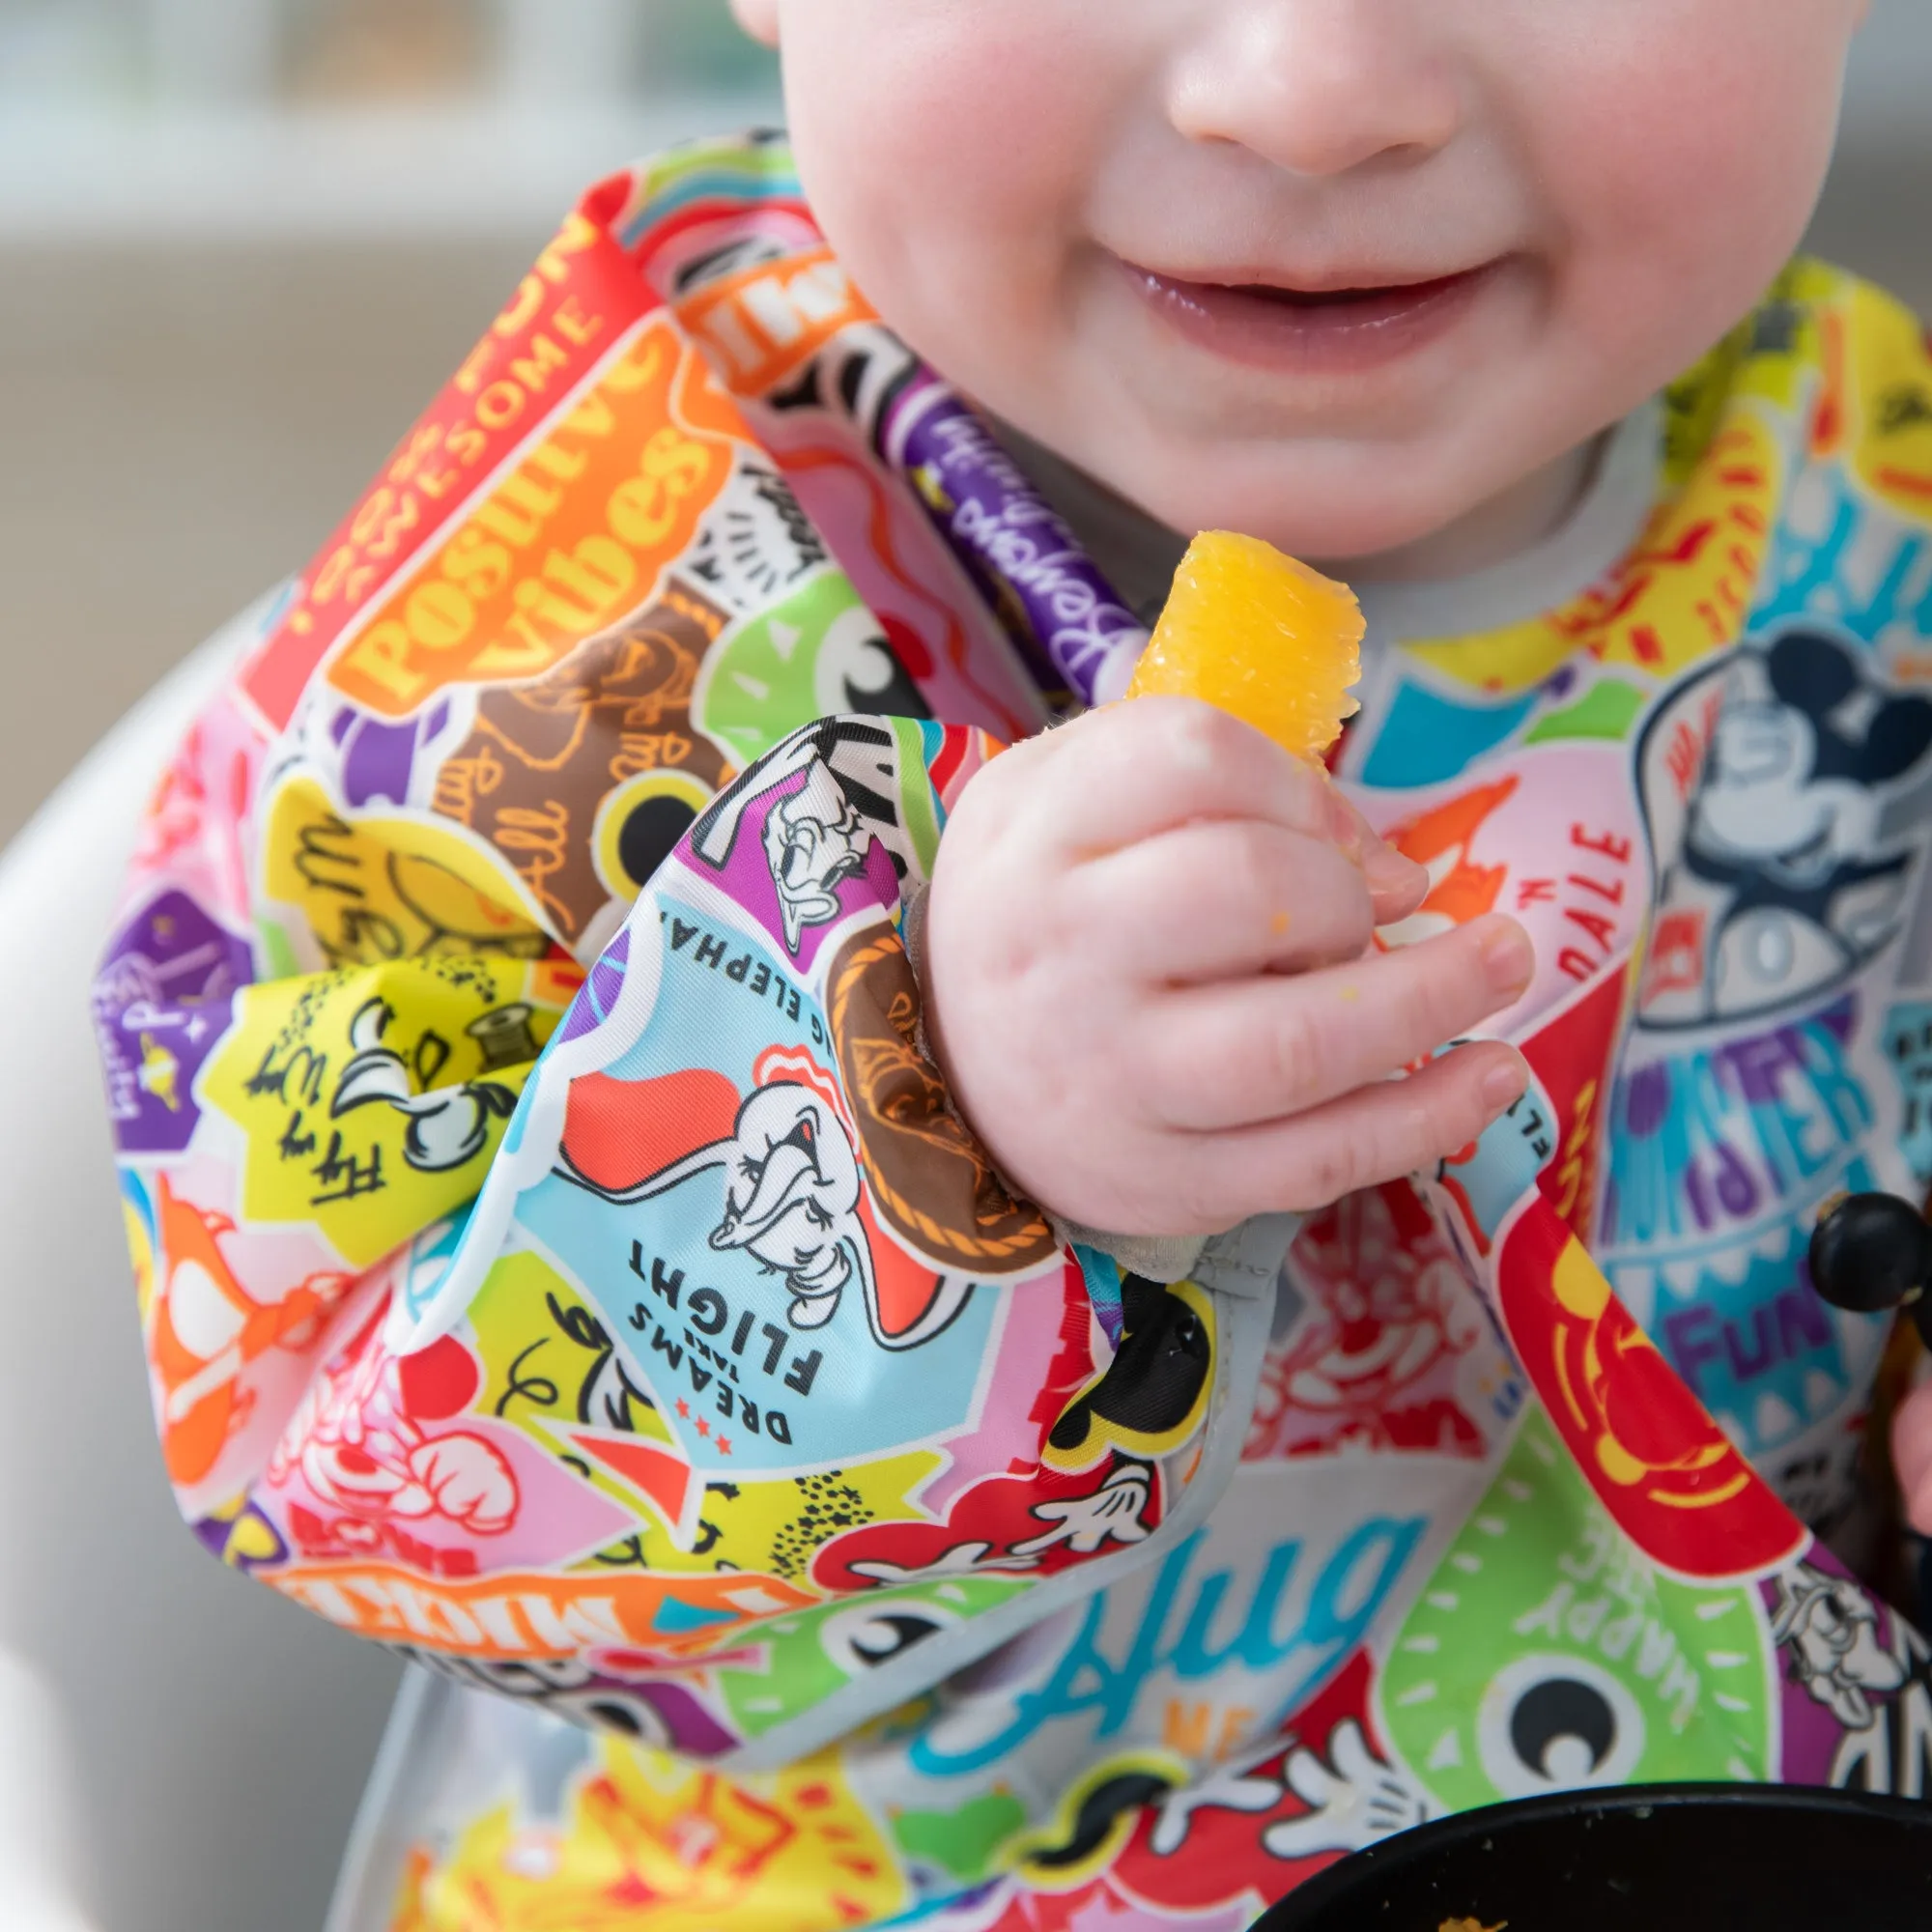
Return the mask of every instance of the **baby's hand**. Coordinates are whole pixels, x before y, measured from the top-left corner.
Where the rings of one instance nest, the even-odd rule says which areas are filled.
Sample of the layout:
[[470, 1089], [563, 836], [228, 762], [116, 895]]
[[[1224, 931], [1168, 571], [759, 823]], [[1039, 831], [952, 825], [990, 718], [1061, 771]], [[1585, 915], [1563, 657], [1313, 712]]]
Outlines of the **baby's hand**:
[[1893, 1425], [1893, 1456], [1907, 1511], [1914, 1527], [1921, 1534], [1932, 1538], [1932, 1382], [1918, 1388], [1902, 1406]]
[[1433, 1163], [1464, 1146], [1523, 1091], [1527, 1073], [1513, 1048], [1491, 1042], [1452, 1052], [1400, 1082], [1385, 1077], [1472, 1029], [1524, 991], [1534, 964], [1528, 936], [1510, 919], [1492, 916], [1408, 949], [1369, 955], [1373, 928], [1411, 912], [1427, 886], [1422, 870], [1379, 843], [1327, 782], [1247, 725], [1191, 698], [1149, 697], [1104, 708], [1001, 755], [962, 794], [941, 845], [925, 924], [930, 1027], [958, 1102], [1009, 1179], [1063, 1217], [1127, 1236], [1218, 1233], [1258, 1212], [1308, 1208]]

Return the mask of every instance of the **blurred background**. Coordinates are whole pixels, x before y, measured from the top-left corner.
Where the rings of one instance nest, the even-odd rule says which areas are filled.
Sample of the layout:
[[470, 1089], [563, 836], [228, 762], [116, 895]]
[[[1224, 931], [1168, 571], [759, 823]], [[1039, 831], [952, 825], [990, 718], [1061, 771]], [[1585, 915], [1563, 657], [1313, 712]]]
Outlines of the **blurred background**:
[[[733, 29], [722, 0], [0, 0], [0, 843], [10, 838], [122, 712], [225, 617], [302, 563], [477, 336], [582, 188], [629, 158], [678, 138], [778, 119], [776, 64]], [[9, 1035], [0, 1149], [0, 1927], [16, 1932], [318, 1932], [397, 1680], [395, 1662], [217, 1567], [173, 1519], [151, 1426], [83, 991], [109, 913], [104, 887], [156, 748], [123, 740], [0, 861], [0, 1009], [33, 1015]], [[24, 1846], [58, 1857], [54, 1722], [65, 1727], [81, 1921], [60, 1915]], [[5, 1662], [11, 1649], [55, 1698], [48, 1712]]]
[[[3, 841], [126, 707], [230, 613], [301, 563], [480, 330], [581, 187], [632, 156], [684, 135], [778, 118], [776, 64], [733, 32], [722, 0], [0, 0], [0, 784]], [[47, 1032], [16, 1021], [9, 1075], [36, 1096], [64, 1082], [87, 1158], [47, 1152], [44, 1110], [0, 1109], [0, 1269], [11, 1289], [0, 1393], [0, 1634], [52, 1688], [72, 1747], [89, 1907], [102, 1932], [307, 1932], [316, 1927], [395, 1678], [387, 1661], [220, 1572], [173, 1525], [144, 1408], [138, 1348], [75, 994]], [[1876, 0], [1814, 245], [1932, 310], [1932, 4]], [[0, 929], [0, 1004], [45, 1005], [43, 980], [84, 981], [93, 930], [58, 940]], [[58, 902], [66, 822], [49, 818], [7, 862]]]
[[723, 0], [0, 0], [0, 659], [15, 700], [0, 723], [0, 838], [13, 830], [92, 740], [161, 669], [244, 600], [300, 565], [497, 309], [582, 188], [629, 158], [678, 138], [780, 117], [776, 61], [735, 31]]

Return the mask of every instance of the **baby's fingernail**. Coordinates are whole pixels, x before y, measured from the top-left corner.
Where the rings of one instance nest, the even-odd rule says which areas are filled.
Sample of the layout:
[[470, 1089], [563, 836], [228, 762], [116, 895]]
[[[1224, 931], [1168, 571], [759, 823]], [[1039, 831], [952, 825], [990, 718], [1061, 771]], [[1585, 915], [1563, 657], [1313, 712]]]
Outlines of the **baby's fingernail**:
[[1481, 941], [1481, 952], [1492, 988], [1512, 998], [1527, 988], [1535, 970], [1534, 950], [1526, 932], [1515, 921], [1504, 918], [1491, 923]]
[[1390, 894], [1412, 890], [1427, 877], [1425, 869], [1394, 848], [1386, 845], [1377, 845], [1366, 854], [1363, 861], [1363, 872], [1366, 883], [1373, 894]]
[[1483, 1077], [1482, 1092], [1484, 1100], [1493, 1113], [1499, 1113], [1515, 1103], [1527, 1088], [1527, 1067], [1519, 1058], [1496, 1063]]
[[1344, 856], [1354, 863], [1363, 860], [1365, 838], [1363, 821], [1350, 809], [1346, 801], [1331, 786], [1324, 783], [1323, 807], [1328, 838]]

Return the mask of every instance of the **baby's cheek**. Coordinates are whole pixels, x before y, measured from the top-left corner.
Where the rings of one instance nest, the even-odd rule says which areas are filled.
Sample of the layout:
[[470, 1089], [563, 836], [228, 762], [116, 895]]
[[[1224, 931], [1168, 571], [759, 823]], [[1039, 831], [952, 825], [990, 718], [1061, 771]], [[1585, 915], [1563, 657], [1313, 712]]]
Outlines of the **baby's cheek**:
[[1570, 42], [1551, 24], [1548, 59], [1527, 81], [1521, 105], [1552, 219], [1571, 315], [1584, 329], [1690, 361], [1757, 299], [1801, 240], [1833, 151], [1849, 8], [1847, 0], [1633, 0], [1605, 9], [1586, 61], [1556, 56]]
[[788, 122], [807, 193], [827, 239], [860, 287], [895, 328], [964, 388], [1009, 410], [1059, 332], [1066, 245], [1108, 148], [1109, 127], [1140, 69], [1119, 45], [1105, 5], [1043, 6], [1032, 0], [797, 0], [801, 26], [785, 48]]

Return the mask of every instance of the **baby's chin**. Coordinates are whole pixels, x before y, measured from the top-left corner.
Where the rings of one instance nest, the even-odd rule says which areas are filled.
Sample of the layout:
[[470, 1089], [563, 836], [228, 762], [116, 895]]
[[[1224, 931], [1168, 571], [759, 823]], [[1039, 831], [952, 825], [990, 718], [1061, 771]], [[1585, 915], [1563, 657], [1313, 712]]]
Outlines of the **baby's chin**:
[[1194, 433], [1116, 411], [1108, 422], [1068, 422], [1072, 438], [1038, 437], [1157, 522], [1187, 537], [1203, 529], [1235, 529], [1348, 577], [1445, 579], [1505, 561], [1551, 534], [1575, 508], [1592, 472], [1601, 425], [1588, 416], [1572, 414], [1575, 436], [1566, 436], [1556, 409], [1447, 412], [1403, 435], [1229, 435], [1215, 421]]
[[[1102, 477], [1159, 522], [1187, 536], [1204, 529], [1233, 529], [1264, 539], [1293, 556], [1339, 566], [1355, 566], [1362, 575], [1402, 572], [1405, 554], [1429, 550], [1484, 511], [1491, 492], [1467, 478], [1432, 488], [1411, 470], [1406, 478], [1391, 475], [1387, 465], [1341, 466], [1321, 463], [1297, 464], [1291, 450], [1271, 465], [1229, 464], [1218, 477], [1210, 461], [1198, 480], [1168, 469], [1151, 487], [1140, 490]], [[1225, 476], [1236, 469], [1244, 472], [1231, 487]]]

